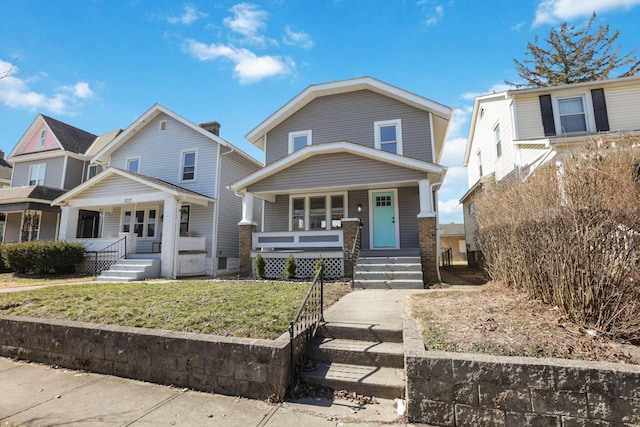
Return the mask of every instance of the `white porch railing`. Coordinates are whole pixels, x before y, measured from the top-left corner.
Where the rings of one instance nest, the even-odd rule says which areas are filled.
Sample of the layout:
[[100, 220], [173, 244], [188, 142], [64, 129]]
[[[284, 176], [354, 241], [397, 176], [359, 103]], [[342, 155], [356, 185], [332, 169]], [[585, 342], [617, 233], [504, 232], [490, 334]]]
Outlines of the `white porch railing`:
[[205, 251], [205, 237], [179, 237], [178, 244], [178, 251]]
[[253, 232], [252, 241], [253, 250], [299, 249], [310, 248], [343, 248], [343, 231], [339, 229], [337, 230], [303, 231], [288, 232]]

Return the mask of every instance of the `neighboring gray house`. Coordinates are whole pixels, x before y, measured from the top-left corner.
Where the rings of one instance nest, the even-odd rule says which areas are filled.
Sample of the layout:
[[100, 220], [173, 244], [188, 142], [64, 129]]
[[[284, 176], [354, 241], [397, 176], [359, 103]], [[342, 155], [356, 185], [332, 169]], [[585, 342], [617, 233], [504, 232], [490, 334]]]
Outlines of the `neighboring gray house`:
[[39, 114], [10, 153], [6, 161], [2, 160], [3, 179], [7, 169], [6, 162], [13, 165], [10, 187], [0, 188], [0, 222], [3, 227], [3, 242], [9, 242], [40, 240], [56, 240], [61, 208], [51, 206], [49, 202], [82, 182], [86, 160], [84, 153], [97, 140], [95, 135], [46, 116]]
[[160, 105], [156, 104], [101, 149], [94, 151], [87, 174], [93, 177], [53, 201], [53, 205], [61, 207], [60, 239], [72, 240], [76, 238], [75, 230], [79, 215], [84, 210], [100, 212], [99, 232], [96, 238], [82, 240], [89, 249], [98, 251], [122, 239], [126, 239], [126, 257], [160, 261], [160, 275], [167, 277], [220, 274], [238, 270], [237, 225], [241, 218], [242, 200], [227, 188], [228, 184], [259, 169], [262, 164], [219, 136], [219, 124], [215, 122], [199, 125], [191, 122]]
[[[316, 258], [325, 259], [330, 276], [348, 275], [349, 266], [343, 263], [343, 253], [352, 249], [358, 224], [362, 224], [360, 240], [363, 253], [375, 257], [411, 254], [421, 258], [425, 281], [437, 281], [437, 191], [447, 170], [439, 163], [452, 112], [449, 107], [369, 77], [311, 85], [271, 115], [246, 135], [248, 140], [265, 151], [266, 161], [265, 167], [233, 183], [230, 188], [244, 196], [243, 216], [240, 226], [240, 271], [251, 272], [251, 260], [258, 252], [266, 259], [272, 275], [277, 274], [289, 252], [299, 260], [298, 273], [302, 276], [312, 274]], [[261, 228], [257, 225], [259, 217], [251, 208], [256, 198], [264, 201], [264, 222]]]

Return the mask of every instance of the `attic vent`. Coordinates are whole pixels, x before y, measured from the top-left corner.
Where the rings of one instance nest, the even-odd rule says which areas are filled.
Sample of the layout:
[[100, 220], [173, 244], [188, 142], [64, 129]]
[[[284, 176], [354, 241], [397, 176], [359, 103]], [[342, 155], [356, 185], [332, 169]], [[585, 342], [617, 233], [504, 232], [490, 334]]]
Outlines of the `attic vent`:
[[162, 120], [164, 121], [160, 121], [160, 125], [159, 127], [160, 131], [164, 131], [166, 128], [167, 123], [166, 120]]
[[217, 136], [219, 136], [220, 124], [219, 122], [213, 121], [214, 122], [209, 122], [200, 124], [199, 126]]

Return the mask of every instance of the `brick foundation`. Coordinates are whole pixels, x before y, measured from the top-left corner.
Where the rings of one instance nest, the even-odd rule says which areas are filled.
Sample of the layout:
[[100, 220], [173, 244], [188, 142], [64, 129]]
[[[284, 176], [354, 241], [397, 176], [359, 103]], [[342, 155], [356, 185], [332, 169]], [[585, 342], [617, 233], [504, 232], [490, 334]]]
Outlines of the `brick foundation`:
[[256, 224], [239, 224], [239, 274], [245, 276], [251, 276], [253, 271], [251, 258], [252, 246], [252, 236], [256, 229]]
[[425, 285], [437, 282], [439, 277], [437, 273], [438, 265], [437, 243], [436, 222], [436, 216], [432, 217], [418, 217], [419, 239], [419, 244], [422, 266], [423, 278]]

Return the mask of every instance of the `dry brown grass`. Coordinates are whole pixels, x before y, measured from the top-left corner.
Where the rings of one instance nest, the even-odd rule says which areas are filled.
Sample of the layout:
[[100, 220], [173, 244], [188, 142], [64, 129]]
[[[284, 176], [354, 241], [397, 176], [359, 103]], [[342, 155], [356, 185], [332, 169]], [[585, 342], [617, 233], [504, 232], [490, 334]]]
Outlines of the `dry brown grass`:
[[485, 285], [473, 288], [464, 286], [464, 292], [455, 287], [449, 287], [414, 296], [411, 303], [411, 315], [418, 323], [427, 349], [471, 353], [481, 353], [507, 356], [552, 357], [571, 359], [605, 361], [621, 363], [634, 363], [633, 359], [620, 343], [592, 333], [574, 324], [557, 308], [529, 298], [522, 293], [494, 281]]
[[52, 275], [48, 274], [40, 275], [23, 275], [15, 273], [2, 273], [0, 276], [0, 289], [29, 287], [34, 286], [54, 285], [90, 282], [93, 280], [93, 276], [79, 275], [75, 274], [69, 275]]

